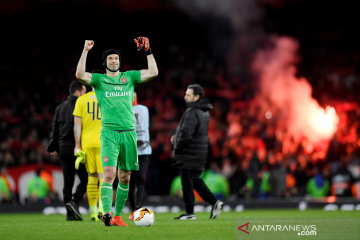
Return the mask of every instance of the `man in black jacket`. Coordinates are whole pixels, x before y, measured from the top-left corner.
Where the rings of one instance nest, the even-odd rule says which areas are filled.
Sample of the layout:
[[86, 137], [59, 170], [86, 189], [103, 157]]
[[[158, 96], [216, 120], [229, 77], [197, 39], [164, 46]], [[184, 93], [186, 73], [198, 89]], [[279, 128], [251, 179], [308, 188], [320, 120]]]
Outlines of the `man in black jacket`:
[[216, 218], [221, 212], [223, 206], [223, 202], [219, 201], [211, 192], [200, 177], [205, 165], [208, 151], [208, 133], [210, 116], [208, 112], [212, 107], [208, 99], [204, 99], [204, 92], [201, 86], [197, 84], [189, 85], [184, 98], [187, 106], [187, 109], [181, 119], [176, 131], [175, 135], [171, 137], [171, 142], [174, 146], [173, 155], [173, 165], [178, 166], [181, 170], [181, 179], [186, 212], [175, 219], [187, 220], [190, 219], [196, 219], [194, 212], [194, 189], [196, 190], [203, 200], [213, 205], [211, 212], [210, 219]]
[[[88, 178], [86, 169], [84, 164], [80, 164], [79, 170], [75, 170], [75, 162], [76, 158], [74, 155], [75, 142], [74, 135], [74, 119], [73, 112], [77, 98], [86, 93], [86, 87], [77, 81], [70, 83], [69, 90], [70, 94], [67, 100], [61, 104], [56, 108], [52, 126], [52, 130], [48, 148], [47, 151], [49, 152], [54, 156], [60, 156], [60, 159], [63, 171], [64, 180], [63, 197], [67, 210], [67, 215], [66, 220], [70, 221], [73, 220], [82, 220], [78, 205], [86, 190]], [[75, 178], [75, 173], [79, 175], [80, 183], [76, 188], [76, 192], [72, 195], [72, 190]]]

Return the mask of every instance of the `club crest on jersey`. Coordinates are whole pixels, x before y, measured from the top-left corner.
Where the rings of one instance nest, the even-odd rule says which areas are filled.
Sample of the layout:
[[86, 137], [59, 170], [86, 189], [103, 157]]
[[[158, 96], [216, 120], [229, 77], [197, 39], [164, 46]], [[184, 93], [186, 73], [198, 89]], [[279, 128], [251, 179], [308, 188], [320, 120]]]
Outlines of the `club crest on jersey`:
[[104, 162], [107, 163], [109, 159], [108, 157], [104, 157]]
[[126, 78], [122, 78], [121, 81], [122, 83], [126, 83], [127, 82]]

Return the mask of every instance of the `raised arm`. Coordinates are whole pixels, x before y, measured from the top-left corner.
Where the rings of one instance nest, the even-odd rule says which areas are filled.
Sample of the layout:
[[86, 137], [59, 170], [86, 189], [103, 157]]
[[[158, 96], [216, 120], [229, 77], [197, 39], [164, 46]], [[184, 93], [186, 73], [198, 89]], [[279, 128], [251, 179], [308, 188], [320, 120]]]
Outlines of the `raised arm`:
[[158, 70], [157, 65], [151, 50], [150, 48], [149, 39], [145, 37], [138, 37], [133, 41], [136, 43], [138, 51], [145, 51], [147, 55], [148, 69], [141, 70], [141, 82], [143, 83], [149, 81], [157, 76], [158, 76]]
[[157, 76], [158, 76], [158, 70], [156, 62], [154, 58], [153, 54], [149, 54], [151, 55], [147, 55], [148, 69], [141, 70], [141, 82], [143, 83], [149, 81]]
[[82, 121], [81, 117], [74, 116], [74, 130], [75, 146], [74, 152], [75, 154], [77, 149], [82, 150], [81, 145], [81, 134], [82, 130], [81, 119]]
[[76, 78], [85, 85], [86, 85], [88, 86], [91, 82], [92, 78], [92, 74], [87, 72], [86, 71], [86, 62], [88, 51], [91, 50], [94, 45], [94, 41], [90, 40], [86, 40], [85, 43], [84, 48], [77, 66], [76, 74]]

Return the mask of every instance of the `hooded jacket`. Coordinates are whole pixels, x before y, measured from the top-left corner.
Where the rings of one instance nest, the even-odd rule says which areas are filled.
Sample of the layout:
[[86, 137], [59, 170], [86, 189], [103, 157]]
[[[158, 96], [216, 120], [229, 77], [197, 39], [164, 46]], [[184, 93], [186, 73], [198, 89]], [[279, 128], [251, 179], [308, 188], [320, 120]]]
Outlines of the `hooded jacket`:
[[47, 150], [48, 152], [59, 151], [59, 145], [67, 145], [75, 147], [75, 142], [73, 130], [74, 128], [74, 118], [73, 113], [77, 99], [78, 97], [70, 95], [66, 101], [61, 104], [56, 108], [54, 117], [52, 125], [52, 132], [51, 130], [49, 145]]
[[187, 104], [187, 108], [180, 121], [176, 131], [174, 143], [173, 158], [173, 165], [178, 165], [185, 169], [194, 170], [203, 170], [206, 162], [208, 147], [208, 133], [210, 116], [208, 111], [213, 108], [208, 99], [202, 99], [200, 100]]

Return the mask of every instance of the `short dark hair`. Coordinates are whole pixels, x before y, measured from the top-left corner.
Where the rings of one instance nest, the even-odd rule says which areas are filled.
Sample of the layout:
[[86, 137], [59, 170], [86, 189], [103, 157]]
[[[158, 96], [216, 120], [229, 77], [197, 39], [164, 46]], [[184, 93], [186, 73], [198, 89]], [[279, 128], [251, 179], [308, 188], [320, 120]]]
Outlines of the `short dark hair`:
[[82, 91], [82, 88], [83, 84], [81, 82], [77, 81], [73, 81], [70, 85], [69, 89], [69, 93], [72, 95], [77, 91]]
[[189, 89], [193, 89], [194, 96], [199, 95], [199, 97], [200, 95], [199, 100], [203, 98], [204, 96], [204, 91], [202, 87], [198, 84], [191, 84], [193, 85], [189, 85], [188, 88]]

